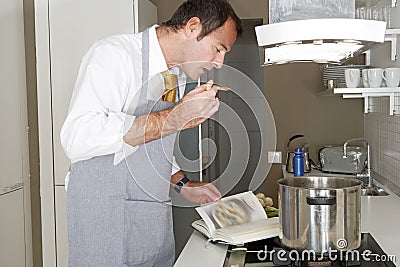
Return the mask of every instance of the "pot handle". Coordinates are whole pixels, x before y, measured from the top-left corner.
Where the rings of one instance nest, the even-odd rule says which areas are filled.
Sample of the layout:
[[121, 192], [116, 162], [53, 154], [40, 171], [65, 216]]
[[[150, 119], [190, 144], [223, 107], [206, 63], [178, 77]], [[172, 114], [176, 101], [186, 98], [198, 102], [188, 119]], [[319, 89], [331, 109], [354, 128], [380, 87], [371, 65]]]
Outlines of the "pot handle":
[[306, 200], [308, 205], [332, 205], [336, 204], [336, 197], [307, 197]]

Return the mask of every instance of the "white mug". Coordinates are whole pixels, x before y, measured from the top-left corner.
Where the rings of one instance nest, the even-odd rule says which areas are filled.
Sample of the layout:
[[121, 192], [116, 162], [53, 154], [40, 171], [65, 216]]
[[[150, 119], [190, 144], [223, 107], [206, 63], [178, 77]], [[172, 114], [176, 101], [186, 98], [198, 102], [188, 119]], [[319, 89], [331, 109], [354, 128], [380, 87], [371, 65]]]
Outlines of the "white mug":
[[387, 88], [388, 87], [397, 87], [399, 86], [400, 78], [400, 68], [387, 68], [383, 70], [382, 75], [383, 79], [385, 80]]
[[368, 81], [369, 87], [375, 88], [377, 87], [381, 87], [382, 82], [383, 78], [382, 75], [383, 71], [382, 68], [375, 68], [371, 69], [368, 69]]
[[369, 87], [368, 78], [368, 69], [363, 69], [362, 72], [362, 81], [363, 87]]
[[353, 88], [358, 87], [358, 86], [360, 82], [360, 70], [358, 69], [345, 69], [345, 80], [347, 88]]

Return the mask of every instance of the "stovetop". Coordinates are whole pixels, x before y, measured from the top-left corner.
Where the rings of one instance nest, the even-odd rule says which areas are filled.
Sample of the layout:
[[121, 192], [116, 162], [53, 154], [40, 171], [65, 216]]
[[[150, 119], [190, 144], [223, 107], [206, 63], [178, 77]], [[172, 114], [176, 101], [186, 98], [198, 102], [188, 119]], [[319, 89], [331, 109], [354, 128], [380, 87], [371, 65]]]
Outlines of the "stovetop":
[[365, 267], [396, 266], [393, 262], [394, 256], [387, 255], [369, 233], [362, 233], [361, 244], [357, 250], [349, 251], [333, 251], [318, 255], [309, 251], [305, 251], [301, 252], [293, 250], [285, 250], [281, 244], [279, 238], [272, 238], [249, 243], [244, 246], [229, 246], [227, 255], [224, 266], [227, 267], [256, 267], [279, 266], [291, 266], [295, 267], [312, 266], [360, 266]]

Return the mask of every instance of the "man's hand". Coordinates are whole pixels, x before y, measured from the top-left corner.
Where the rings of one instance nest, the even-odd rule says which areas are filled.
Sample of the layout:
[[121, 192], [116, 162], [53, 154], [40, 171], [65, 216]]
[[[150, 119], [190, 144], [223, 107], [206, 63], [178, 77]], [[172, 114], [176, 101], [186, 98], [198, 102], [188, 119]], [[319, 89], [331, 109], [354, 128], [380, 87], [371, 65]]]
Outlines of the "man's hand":
[[192, 202], [203, 204], [219, 200], [221, 198], [221, 194], [219, 191], [213, 184], [193, 181], [189, 181], [182, 187], [181, 191], [181, 195], [186, 199]]
[[220, 103], [216, 96], [217, 90], [218, 92], [217, 86], [213, 86], [213, 81], [211, 80], [206, 83], [194, 89], [184, 96], [174, 107], [168, 115], [167, 119], [165, 123], [165, 128], [168, 129], [171, 127], [177, 130], [182, 130], [195, 127], [197, 126], [213, 115], [219, 109]]

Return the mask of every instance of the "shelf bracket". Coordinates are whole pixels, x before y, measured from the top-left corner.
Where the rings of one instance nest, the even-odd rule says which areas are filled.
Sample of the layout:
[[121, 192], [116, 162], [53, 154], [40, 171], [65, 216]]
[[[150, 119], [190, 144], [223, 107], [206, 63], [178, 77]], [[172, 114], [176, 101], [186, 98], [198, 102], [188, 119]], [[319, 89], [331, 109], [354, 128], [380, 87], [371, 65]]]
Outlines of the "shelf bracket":
[[368, 114], [370, 110], [369, 107], [369, 96], [365, 96], [364, 99], [364, 111], [365, 115], [367, 112]]
[[365, 56], [365, 65], [370, 66], [371, 64], [371, 50], [368, 50], [364, 52]]
[[360, 98], [364, 98], [364, 113], [369, 113], [370, 109], [369, 108], [369, 96], [367, 96], [362, 93], [358, 94], [344, 94], [342, 95], [343, 99], [351, 99]]
[[389, 115], [400, 115], [400, 87], [381, 87], [377, 88], [334, 88], [334, 94], [342, 94], [343, 98], [364, 98], [364, 113], [368, 113], [372, 111], [370, 107], [370, 102], [369, 104], [370, 97], [389, 97]]
[[385, 37], [385, 41], [387, 41], [391, 42], [391, 59], [392, 61], [396, 61], [397, 57], [397, 36], [387, 35]]
[[389, 114], [392, 115], [399, 114], [398, 112], [395, 108], [395, 93], [363, 93], [364, 101], [364, 113], [368, 113], [370, 111], [369, 106], [369, 97], [389, 97]]
[[344, 94], [341, 96], [345, 99], [356, 98], [364, 98], [364, 113], [369, 113], [370, 111], [370, 107], [369, 103], [370, 97], [389, 97], [389, 114], [392, 115], [398, 115], [400, 114], [400, 110], [398, 110], [400, 105], [400, 94], [397, 94], [393, 92], [367, 92], [369, 93], [365, 93], [357, 94], [358, 93], [350, 94]]

